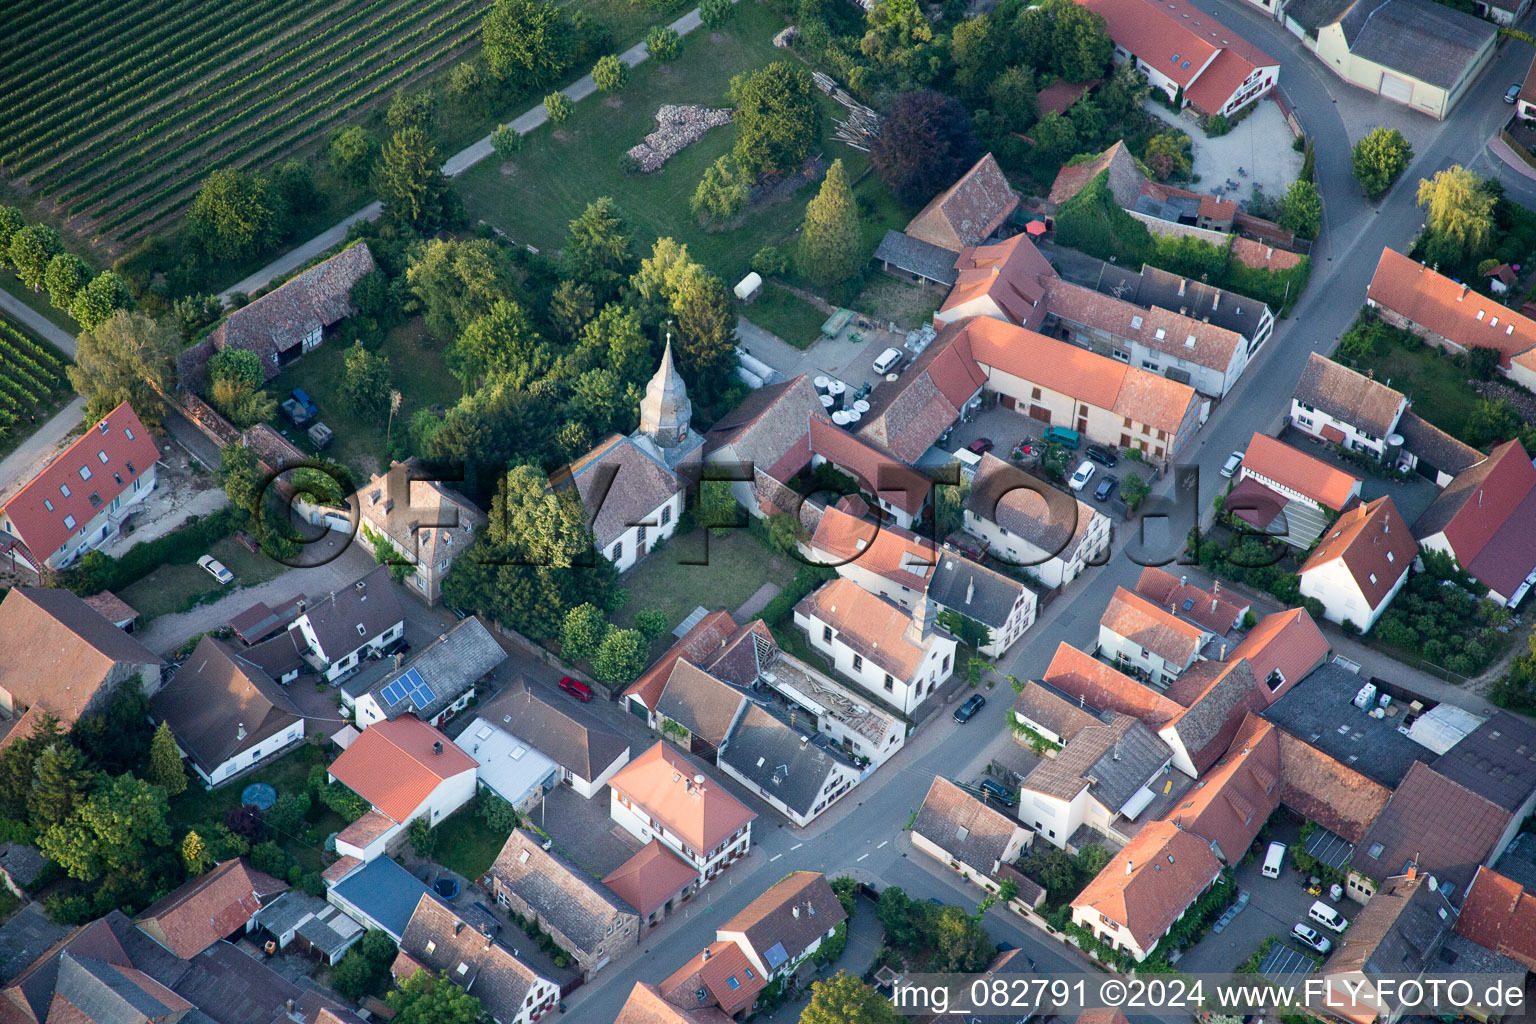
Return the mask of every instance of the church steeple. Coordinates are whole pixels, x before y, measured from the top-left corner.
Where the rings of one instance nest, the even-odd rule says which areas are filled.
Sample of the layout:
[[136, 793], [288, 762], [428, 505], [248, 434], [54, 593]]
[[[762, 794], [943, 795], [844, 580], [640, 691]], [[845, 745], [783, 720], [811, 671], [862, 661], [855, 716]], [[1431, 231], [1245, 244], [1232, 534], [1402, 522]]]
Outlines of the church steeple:
[[647, 436], [660, 448], [676, 448], [690, 437], [691, 405], [683, 380], [675, 368], [669, 334], [659, 370], [648, 383], [640, 408], [640, 433]]

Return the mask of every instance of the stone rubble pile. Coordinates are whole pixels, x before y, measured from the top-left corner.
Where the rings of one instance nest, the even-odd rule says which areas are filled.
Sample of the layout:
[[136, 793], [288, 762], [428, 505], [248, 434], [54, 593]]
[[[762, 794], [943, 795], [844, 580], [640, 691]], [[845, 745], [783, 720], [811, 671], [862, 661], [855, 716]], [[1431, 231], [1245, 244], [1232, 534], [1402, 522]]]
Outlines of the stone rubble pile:
[[729, 124], [732, 113], [730, 109], [710, 108], [698, 105], [667, 105], [660, 106], [655, 116], [658, 127], [639, 144], [627, 151], [640, 173], [652, 173], [659, 169], [674, 155], [703, 137], [709, 130]]

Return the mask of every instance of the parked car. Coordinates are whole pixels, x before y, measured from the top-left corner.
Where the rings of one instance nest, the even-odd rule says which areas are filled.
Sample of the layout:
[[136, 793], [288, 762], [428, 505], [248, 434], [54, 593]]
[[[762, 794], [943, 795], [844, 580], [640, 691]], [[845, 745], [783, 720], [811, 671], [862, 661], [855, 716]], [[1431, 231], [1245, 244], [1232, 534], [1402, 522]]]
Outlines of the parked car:
[[291, 391], [291, 398], [298, 403], [302, 407], [309, 417], [313, 418], [318, 415], [318, 408], [304, 389], [296, 388]]
[[998, 801], [1007, 806], [1014, 806], [1017, 802], [1017, 796], [1013, 790], [990, 778], [982, 780], [979, 786], [985, 796]]
[[594, 696], [592, 688], [587, 684], [572, 677], [566, 676], [559, 679], [559, 688], [582, 702], [590, 702]]
[[977, 455], [981, 455], [991, 451], [994, 447], [994, 443], [990, 438], [982, 437], [971, 442], [967, 447], [968, 450]]
[[1504, 102], [1508, 104], [1514, 104], [1517, 100], [1521, 89], [1521, 85], [1517, 83], [1509, 86], [1504, 96]]
[[1237, 471], [1245, 455], [1245, 451], [1235, 451], [1231, 453], [1220, 471], [1221, 477], [1230, 479]]
[[1108, 468], [1116, 467], [1118, 459], [1113, 450], [1103, 445], [1094, 443], [1087, 446], [1084, 454], [1090, 459]]
[[954, 712], [953, 717], [955, 721], [962, 724], [970, 720], [986, 703], [985, 697], [980, 694], [974, 694], [969, 698]]
[[198, 559], [197, 564], [208, 572], [221, 584], [227, 585], [234, 580], [234, 575], [220, 562], [211, 555], [205, 555]]
[[1084, 460], [1075, 470], [1068, 482], [1070, 489], [1075, 492], [1080, 491], [1085, 487], [1095, 474], [1096, 468], [1090, 461]]
[[903, 354], [899, 349], [892, 347], [884, 350], [873, 362], [873, 368], [876, 373], [883, 375], [894, 371], [900, 364], [903, 358]]
[[1292, 936], [1302, 944], [1322, 954], [1327, 954], [1331, 949], [1331, 940], [1321, 935], [1314, 929], [1304, 924], [1298, 923], [1293, 926]]
[[1118, 484], [1118, 479], [1115, 475], [1106, 474], [1102, 479], [1094, 493], [1094, 499], [1099, 502], [1106, 502], [1111, 496], [1115, 490]]
[[1324, 902], [1320, 900], [1314, 902], [1309, 909], [1308, 916], [1311, 920], [1337, 933], [1342, 933], [1349, 925], [1348, 919]]
[[1079, 446], [1080, 436], [1076, 431], [1066, 428], [1052, 426], [1047, 428], [1043, 434], [1043, 438], [1046, 443], [1057, 443], [1074, 450]]

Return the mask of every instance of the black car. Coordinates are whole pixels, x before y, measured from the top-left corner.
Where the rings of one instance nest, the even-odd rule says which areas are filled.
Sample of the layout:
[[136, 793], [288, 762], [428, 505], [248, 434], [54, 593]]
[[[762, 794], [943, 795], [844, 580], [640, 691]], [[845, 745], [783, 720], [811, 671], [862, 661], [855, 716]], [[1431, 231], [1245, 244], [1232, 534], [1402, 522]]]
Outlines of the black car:
[[954, 720], [959, 723], [965, 723], [985, 705], [986, 701], [985, 697], [976, 693], [969, 698], [953, 713]]
[[1114, 452], [1105, 446], [1097, 444], [1089, 444], [1085, 450], [1086, 457], [1106, 467], [1113, 467], [1117, 465], [1118, 459]]
[[1106, 502], [1113, 493], [1118, 483], [1118, 478], [1113, 475], [1106, 474], [1102, 479], [1094, 493], [1095, 500], [1099, 502]]

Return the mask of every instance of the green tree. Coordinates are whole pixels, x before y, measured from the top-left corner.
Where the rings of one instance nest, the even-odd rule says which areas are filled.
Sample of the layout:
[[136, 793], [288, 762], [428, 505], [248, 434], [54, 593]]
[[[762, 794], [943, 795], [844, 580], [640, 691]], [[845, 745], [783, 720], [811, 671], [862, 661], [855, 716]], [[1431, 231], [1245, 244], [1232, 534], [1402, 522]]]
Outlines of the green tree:
[[344, 356], [342, 378], [338, 391], [341, 398], [359, 415], [372, 417], [381, 422], [388, 408], [392, 389], [390, 364], [386, 354], [369, 352], [359, 341], [355, 343]]
[[630, 76], [630, 67], [616, 55], [609, 54], [602, 57], [593, 66], [591, 74], [598, 89], [606, 93], [619, 92], [627, 83]]
[[566, 124], [574, 112], [574, 103], [562, 92], [557, 91], [550, 93], [544, 97], [543, 103], [549, 122], [557, 127]]
[[467, 392], [476, 387], [490, 374], [507, 377], [514, 387], [525, 388], [548, 370], [550, 360], [547, 347], [539, 336], [521, 305], [514, 301], [502, 299], [495, 302], [487, 312], [475, 318], [448, 351], [449, 364]]
[[35, 774], [35, 764], [41, 751], [62, 738], [63, 734], [57, 717], [44, 710], [30, 734], [12, 742], [0, 752], [0, 810], [4, 816], [13, 820], [24, 820], [27, 816]]
[[676, 60], [681, 54], [681, 39], [676, 30], [664, 25], [655, 25], [648, 32], [645, 41], [649, 55], [660, 63], [669, 63]]
[[776, 246], [764, 246], [755, 253], [751, 262], [751, 268], [765, 278], [771, 277], [782, 274], [788, 269], [789, 261], [783, 250]]
[[147, 781], [162, 788], [170, 796], [176, 796], [187, 789], [187, 778], [181, 755], [168, 723], [162, 721], [155, 731], [150, 750], [149, 764], [145, 774]]
[[417, 856], [429, 860], [436, 848], [437, 834], [426, 817], [419, 817], [411, 822], [408, 832], [408, 836], [412, 851]]
[[96, 422], [124, 401], [129, 402], [137, 415], [147, 426], [158, 426], [163, 418], [160, 394], [175, 386], [175, 359], [181, 350], [181, 340], [174, 326], [166, 321], [157, 321], [139, 313], [118, 312], [110, 319], [79, 336], [75, 362], [66, 371], [74, 390], [86, 399], [86, 422]]
[[705, 480], [700, 483], [699, 500], [695, 513], [697, 521], [700, 525], [711, 529], [712, 533], [718, 537], [727, 536], [732, 527], [728, 524], [737, 524], [740, 518], [740, 511], [732, 491], [730, 482], [722, 480]]
[[808, 204], [796, 254], [797, 268], [800, 275], [822, 287], [838, 284], [853, 276], [864, 261], [858, 211], [841, 159], [832, 163], [818, 193]]
[[0, 268], [10, 267], [9, 252], [10, 243], [16, 232], [27, 226], [21, 211], [15, 207], [0, 205]]
[[259, 506], [266, 484], [266, 475], [254, 450], [237, 440], [221, 448], [221, 461], [219, 477], [230, 503], [234, 508], [244, 510], [247, 514], [254, 515]]
[[691, 208], [693, 213], [714, 223], [720, 223], [731, 220], [744, 210], [749, 198], [749, 187], [745, 177], [730, 155], [723, 155], [706, 169], [692, 197]]
[[611, 684], [627, 684], [637, 678], [644, 669], [649, 645], [647, 639], [640, 631], [632, 629], [627, 630], [614, 628], [607, 633], [592, 659], [593, 673], [600, 681]]
[[1149, 493], [1150, 489], [1145, 479], [1137, 473], [1126, 473], [1121, 486], [1121, 499], [1130, 511], [1135, 511], [1145, 499]]
[[1185, 179], [1191, 172], [1190, 147], [1191, 143], [1187, 134], [1174, 128], [1153, 136], [1148, 142], [1143, 159], [1147, 166], [1161, 182], [1174, 178]]
[[393, 219], [418, 231], [430, 231], [442, 225], [447, 218], [447, 203], [450, 191], [447, 179], [441, 174], [436, 147], [422, 127], [411, 126], [398, 131], [383, 148], [375, 173], [375, 183], [387, 212]]
[[1017, 66], [1006, 69], [986, 87], [986, 93], [992, 112], [1009, 131], [1022, 132], [1035, 122], [1038, 116], [1037, 93], [1034, 77], [1027, 67]]
[[1312, 239], [1316, 237], [1321, 226], [1322, 214], [1322, 202], [1316, 186], [1307, 181], [1298, 180], [1291, 183], [1280, 201], [1279, 225], [1303, 238]]
[[215, 861], [198, 832], [194, 830], [189, 830], [183, 840], [181, 847], [181, 856], [189, 876], [201, 875], [214, 865]]
[[990, 17], [978, 17], [963, 20], [953, 27], [950, 42], [950, 56], [955, 68], [954, 81], [960, 97], [974, 105], [986, 95], [989, 86], [1004, 70], [1006, 53], [996, 21]]
[[562, 655], [569, 660], [590, 660], [595, 656], [610, 628], [603, 611], [589, 603], [583, 603], [567, 612], [562, 630]]
[[208, 396], [211, 403], [240, 428], [247, 427], [272, 417], [276, 410], [276, 401], [263, 390], [264, 376], [259, 357], [247, 350], [227, 348], [219, 351], [210, 360], [207, 367], [209, 380]]
[[1353, 176], [1373, 201], [1385, 193], [1411, 162], [1413, 153], [1411, 145], [1397, 129], [1378, 126], [1355, 145], [1352, 156]]
[[1033, 126], [1031, 133], [1035, 141], [1034, 154], [1043, 164], [1055, 164], [1064, 160], [1077, 150], [1079, 142], [1076, 126], [1071, 119], [1052, 112], [1043, 117]]
[[440, 341], [452, 342], [477, 318], [489, 312], [496, 302], [516, 292], [515, 270], [507, 253], [490, 240], [480, 239], [463, 242], [432, 239], [412, 249], [405, 275], [406, 282], [417, 305], [408, 306], [407, 312], [422, 312], [429, 332]]
[[329, 164], [336, 175], [355, 187], [361, 187], [367, 183], [378, 155], [378, 142], [365, 128], [354, 125], [342, 129], [332, 136], [326, 151]]
[[196, 195], [187, 214], [187, 223], [192, 235], [213, 259], [230, 262], [244, 260], [276, 243], [281, 231], [279, 199], [270, 180], [260, 174], [243, 172], [232, 168], [221, 168], [210, 173]]
[[58, 863], [70, 877], [82, 881], [94, 881], [108, 873], [137, 871], [154, 850], [169, 843], [168, 807], [164, 791], [127, 773], [98, 781], [89, 797], [78, 804], [66, 822], [49, 827], [39, 837], [37, 845], [43, 854]]
[[306, 791], [281, 793], [270, 808], [265, 812], [264, 821], [270, 831], [284, 836], [297, 837], [306, 826], [305, 816], [311, 805], [311, 797]]
[[1481, 257], [1492, 246], [1495, 226], [1494, 215], [1495, 197], [1475, 174], [1458, 164], [1436, 173], [1432, 179], [1420, 179], [1417, 195], [1418, 205], [1427, 209], [1427, 227], [1431, 236], [1430, 245], [1439, 257], [1452, 261], [1470, 261]]
[[457, 63], [450, 74], [446, 90], [458, 103], [476, 109], [483, 109], [486, 104], [486, 76], [480, 64], [471, 60]]
[[707, 272], [702, 265], [690, 261], [672, 277], [672, 308], [679, 334], [673, 341], [680, 371], [688, 385], [699, 395], [721, 396], [730, 385], [738, 361], [735, 350], [737, 316], [734, 295], [721, 279]]
[[700, 18], [703, 25], [713, 31], [720, 31], [734, 14], [734, 7], [730, 0], [701, 0], [699, 7]]
[[490, 136], [492, 147], [497, 157], [503, 160], [509, 160], [523, 148], [524, 136], [514, 128], [505, 124], [498, 124]]
[[345, 998], [357, 1003], [369, 995], [382, 995], [390, 980], [390, 967], [397, 955], [397, 947], [389, 935], [381, 930], [369, 929], [362, 937], [343, 957], [332, 970], [329, 981], [332, 987]]
[[734, 155], [743, 172], [755, 180], [765, 174], [793, 172], [799, 168], [821, 136], [821, 109], [812, 77], [805, 68], [782, 61], [775, 61], [753, 73], [735, 76], [731, 83], [731, 99], [735, 107], [733, 118], [735, 128]]
[[799, 1017], [799, 1024], [898, 1024], [904, 1019], [897, 1014], [890, 1001], [878, 991], [844, 970], [830, 978], [816, 981], [811, 986], [811, 999]]
[[391, 132], [397, 133], [407, 128], [419, 128], [428, 134], [432, 133], [437, 111], [437, 100], [433, 89], [427, 88], [412, 92], [397, 90], [386, 112], [385, 122]]
[[69, 313], [85, 331], [93, 331], [120, 310], [131, 310], [134, 306], [132, 294], [125, 280], [114, 271], [105, 271], [97, 275], [75, 294], [69, 308]]
[[9, 243], [9, 262], [22, 282], [34, 291], [42, 290], [46, 282], [47, 270], [52, 260], [64, 252], [63, 243], [57, 231], [46, 225], [27, 225], [14, 232]]
[[868, 30], [863, 47], [866, 52], [874, 52], [882, 62], [890, 63], [916, 45], [930, 41], [933, 37], [932, 26], [917, 0], [878, 0], [869, 8], [866, 18]]
[[566, 276], [590, 286], [598, 301], [605, 301], [616, 293], [619, 286], [635, 269], [637, 261], [633, 236], [629, 223], [612, 198], [603, 196], [588, 204], [582, 214], [569, 223], [570, 236], [563, 253]]
[[42, 829], [60, 824], [69, 819], [75, 808], [92, 786], [96, 774], [88, 767], [80, 750], [66, 741], [56, 741], [43, 748], [34, 762], [34, 776], [28, 801], [29, 821], [35, 828]]
[[438, 974], [425, 970], [419, 970], [387, 994], [387, 1002], [395, 1012], [392, 1020], [402, 1024], [481, 1024], [485, 1017], [480, 1000]]
[[61, 253], [50, 260], [45, 271], [44, 280], [52, 305], [57, 309], [67, 312], [76, 295], [88, 284], [93, 275], [93, 270], [83, 259], [71, 253]]
[[659, 609], [649, 608], [637, 612], [635, 618], [635, 627], [649, 640], [653, 641], [666, 636], [669, 630], [670, 621], [666, 613]]
[[551, 295], [548, 316], [560, 336], [568, 341], [576, 338], [596, 312], [596, 302], [591, 286], [565, 279], [557, 285]]
[[482, 28], [485, 58], [490, 74], [520, 90], [538, 88], [556, 79], [572, 63], [574, 49], [569, 28], [555, 4], [526, 0], [497, 0], [483, 18]]

